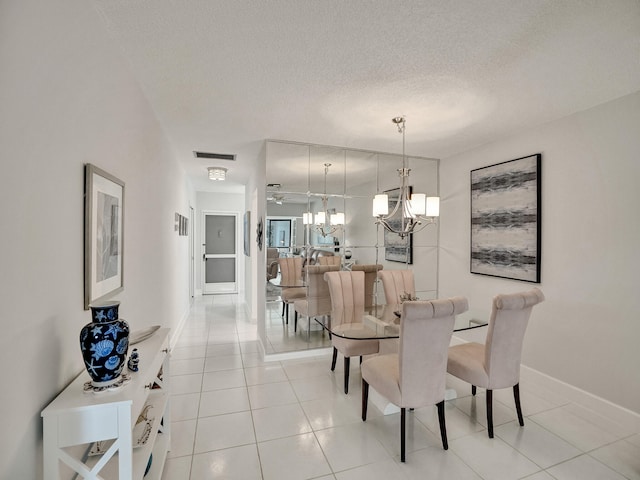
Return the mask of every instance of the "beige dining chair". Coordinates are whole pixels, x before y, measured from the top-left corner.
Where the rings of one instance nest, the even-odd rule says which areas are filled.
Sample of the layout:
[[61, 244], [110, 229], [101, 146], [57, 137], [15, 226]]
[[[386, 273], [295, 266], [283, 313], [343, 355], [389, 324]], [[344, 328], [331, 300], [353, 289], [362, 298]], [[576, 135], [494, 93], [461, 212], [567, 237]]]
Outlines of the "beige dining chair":
[[319, 265], [335, 265], [339, 266], [341, 265], [342, 257], [341, 255], [322, 255], [317, 257], [317, 261]]
[[266, 265], [266, 273], [267, 281], [271, 280], [277, 277], [279, 268], [278, 263], [279, 253], [277, 248], [270, 247], [267, 248]]
[[[328, 281], [332, 306], [332, 312], [336, 310], [353, 309], [364, 311], [365, 298], [364, 293], [364, 271], [336, 271], [324, 273], [324, 278]], [[350, 363], [350, 357], [359, 356], [362, 363], [362, 356], [378, 353], [379, 347], [379, 341], [374, 339], [362, 340], [347, 339], [334, 334], [331, 337], [333, 349], [331, 371], [335, 370], [338, 351], [344, 356], [344, 392], [348, 394]]]
[[437, 406], [443, 449], [448, 450], [444, 406], [447, 360], [447, 353], [454, 327], [455, 316], [468, 310], [468, 300], [462, 296], [453, 298], [428, 301], [409, 301], [403, 303], [401, 316], [399, 352], [375, 356], [364, 361], [361, 366], [362, 378], [362, 420], [366, 422], [369, 385], [401, 410], [401, 461], [405, 462], [405, 441], [406, 409], [433, 405]]
[[519, 393], [519, 382], [522, 345], [529, 318], [533, 307], [544, 300], [544, 295], [537, 287], [529, 291], [511, 294], [496, 295], [493, 299], [492, 311], [484, 345], [474, 342], [454, 346], [449, 349], [447, 372], [471, 384], [473, 396], [478, 386], [486, 389], [486, 409], [488, 436], [493, 439], [492, 400], [492, 390], [512, 387], [518, 419], [520, 426], [524, 426]]
[[388, 304], [396, 304], [401, 303], [401, 295], [408, 294], [415, 298], [415, 288], [414, 275], [412, 270], [404, 269], [406, 270], [389, 270], [379, 271], [378, 276], [382, 282], [384, 290], [386, 302]]
[[282, 315], [284, 318], [286, 310], [286, 324], [288, 324], [289, 314], [289, 305], [297, 299], [305, 298], [306, 294], [306, 287], [294, 285], [302, 285], [302, 263], [303, 259], [300, 257], [290, 257], [286, 258], [279, 258], [278, 262], [280, 269], [281, 278], [280, 282], [281, 288], [281, 296], [283, 303], [283, 310]]
[[383, 266], [379, 264], [355, 264], [351, 267], [351, 271], [363, 271], [365, 275], [365, 285], [364, 289], [365, 301], [364, 306], [367, 308], [372, 307], [376, 302], [374, 291], [374, 287], [378, 272], [383, 269]]
[[324, 278], [324, 273], [331, 271], [339, 271], [339, 265], [310, 265], [306, 267], [307, 281], [307, 289], [306, 298], [294, 300], [295, 319], [294, 322], [294, 332], [297, 332], [297, 326], [298, 316], [304, 316], [308, 318], [308, 332], [310, 332], [311, 319], [317, 316], [328, 315], [331, 311], [331, 300], [328, 283]]

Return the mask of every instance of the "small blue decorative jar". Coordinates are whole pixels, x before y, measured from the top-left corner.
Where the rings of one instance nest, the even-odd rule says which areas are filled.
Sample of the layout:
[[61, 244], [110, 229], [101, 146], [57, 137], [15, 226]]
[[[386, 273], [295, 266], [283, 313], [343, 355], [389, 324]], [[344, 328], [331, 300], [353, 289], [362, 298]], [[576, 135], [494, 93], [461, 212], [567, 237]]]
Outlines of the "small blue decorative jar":
[[112, 301], [90, 305], [92, 317], [92, 322], [84, 326], [80, 333], [80, 344], [85, 366], [91, 378], [93, 387], [106, 387], [116, 382], [124, 367], [129, 345], [129, 326], [126, 321], [118, 318], [119, 301]]

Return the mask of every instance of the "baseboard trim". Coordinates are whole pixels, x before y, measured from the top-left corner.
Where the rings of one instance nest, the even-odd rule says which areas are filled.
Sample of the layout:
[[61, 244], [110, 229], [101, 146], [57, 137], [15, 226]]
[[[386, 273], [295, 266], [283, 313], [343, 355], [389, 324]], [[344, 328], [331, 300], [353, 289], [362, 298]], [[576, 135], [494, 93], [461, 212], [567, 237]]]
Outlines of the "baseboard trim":
[[181, 335], [191, 311], [192, 303], [193, 302], [189, 302], [179, 321], [177, 326], [176, 326], [171, 333], [170, 342], [170, 348], [173, 349]]
[[[534, 369], [525, 365], [521, 365], [521, 382], [529, 387], [532, 385], [544, 388], [574, 403], [592, 411], [616, 423], [623, 425], [632, 425], [635, 432], [640, 430], [640, 413], [635, 412], [598, 396]], [[452, 338], [451, 346], [470, 341], [454, 335]]]
[[522, 364], [521, 369], [521, 379], [527, 386], [536, 385], [554, 392], [570, 401], [594, 412], [616, 423], [623, 425], [633, 425], [634, 431], [640, 431], [640, 414], [579, 388]]

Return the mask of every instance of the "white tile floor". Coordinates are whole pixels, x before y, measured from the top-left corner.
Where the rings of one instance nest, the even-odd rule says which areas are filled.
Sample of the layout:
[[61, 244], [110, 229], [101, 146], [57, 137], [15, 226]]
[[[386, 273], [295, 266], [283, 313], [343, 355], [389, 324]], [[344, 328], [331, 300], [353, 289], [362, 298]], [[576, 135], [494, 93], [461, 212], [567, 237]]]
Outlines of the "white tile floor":
[[[483, 392], [471, 398], [469, 386], [452, 377], [448, 377], [448, 387], [456, 389], [459, 398], [446, 403], [446, 418], [450, 449], [444, 452], [441, 445], [435, 408], [420, 408], [407, 415], [407, 462], [399, 462], [399, 414], [383, 416], [370, 402], [367, 423], [360, 420], [360, 379], [358, 362], [352, 362], [350, 393], [343, 394], [341, 360], [335, 372], [330, 371], [330, 355], [278, 362], [264, 362], [258, 355], [256, 325], [247, 320], [243, 306], [235, 303], [235, 296], [206, 296], [197, 299], [185, 328], [172, 354], [172, 448], [165, 466], [164, 480], [236, 479], [241, 480], [335, 479], [343, 480], [444, 479], [516, 479], [541, 480], [640, 479], [640, 433], [613, 423], [563, 399], [530, 391], [525, 384], [520, 386], [526, 427], [521, 428], [517, 423], [510, 390], [496, 392], [494, 399], [495, 439], [487, 439]], [[292, 335], [292, 325], [283, 335]]]

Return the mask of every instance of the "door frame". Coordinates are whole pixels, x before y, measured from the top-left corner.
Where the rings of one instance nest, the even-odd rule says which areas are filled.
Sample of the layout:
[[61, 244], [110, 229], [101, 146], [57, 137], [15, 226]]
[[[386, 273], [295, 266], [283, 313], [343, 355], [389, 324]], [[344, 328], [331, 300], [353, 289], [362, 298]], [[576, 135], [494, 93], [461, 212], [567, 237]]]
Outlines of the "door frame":
[[[233, 294], [238, 293], [240, 278], [240, 274], [239, 249], [242, 245], [239, 245], [239, 223], [240, 213], [236, 212], [207, 210], [202, 210], [201, 223], [202, 229], [201, 240], [202, 266], [201, 270], [202, 290], [203, 295], [212, 294]], [[214, 255], [209, 258], [226, 258], [233, 257], [235, 261], [235, 282], [230, 282], [220, 285], [220, 289], [215, 291], [208, 291], [206, 281], [206, 256], [205, 252], [206, 238], [206, 217], [209, 215], [224, 216], [233, 216], [235, 219], [235, 255]]]

